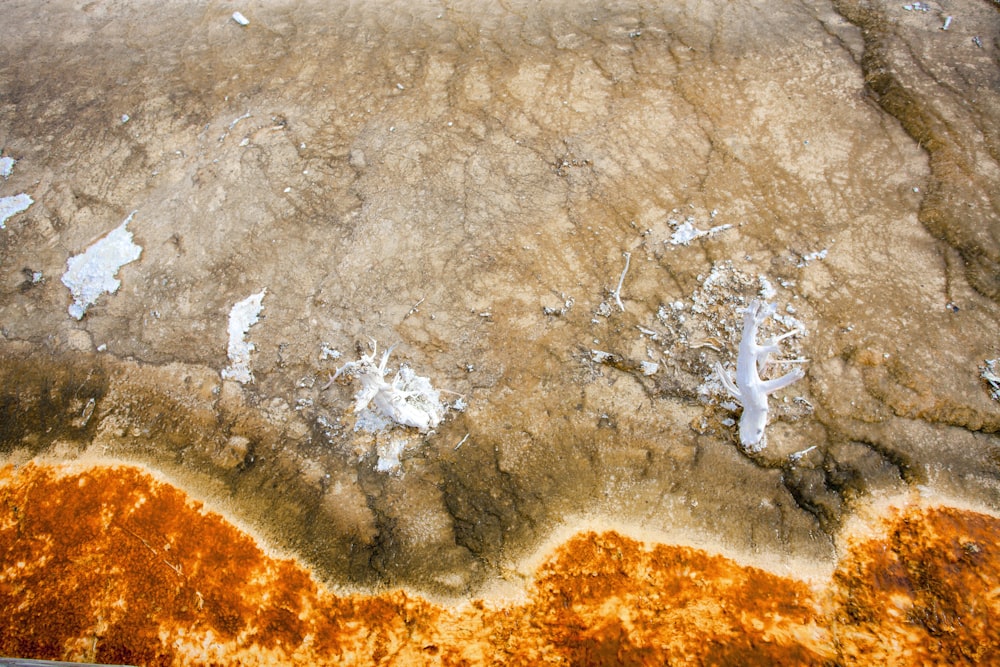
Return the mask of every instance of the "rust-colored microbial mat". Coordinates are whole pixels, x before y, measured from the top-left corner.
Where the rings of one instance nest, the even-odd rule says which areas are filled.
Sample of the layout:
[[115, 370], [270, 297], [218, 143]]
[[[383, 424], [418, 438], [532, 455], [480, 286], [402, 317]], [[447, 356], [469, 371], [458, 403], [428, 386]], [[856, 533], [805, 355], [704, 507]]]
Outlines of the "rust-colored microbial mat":
[[897, 510], [862, 538], [847, 539], [847, 548], [831, 581], [817, 587], [693, 548], [645, 544], [613, 532], [578, 534], [557, 549], [540, 567], [524, 601], [476, 602], [451, 608], [396, 591], [376, 595], [338, 594], [320, 585], [296, 561], [268, 556], [248, 534], [141, 468], [126, 466], [57, 466], [32, 463], [0, 472], [0, 655], [138, 664], [515, 664], [631, 665], [696, 664], [736, 665], [875, 664], [994, 664], [999, 658], [1000, 520], [982, 514], [946, 507]]

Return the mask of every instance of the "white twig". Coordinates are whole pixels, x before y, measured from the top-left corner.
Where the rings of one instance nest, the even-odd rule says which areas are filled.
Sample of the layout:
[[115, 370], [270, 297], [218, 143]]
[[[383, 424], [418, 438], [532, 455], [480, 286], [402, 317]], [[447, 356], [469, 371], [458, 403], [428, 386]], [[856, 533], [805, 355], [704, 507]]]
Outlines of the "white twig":
[[411, 307], [409, 311], [405, 314], [403, 318], [404, 320], [408, 317], [418, 312], [418, 308], [424, 301], [426, 297], [423, 297]]
[[460, 442], [454, 447], [454, 451], [457, 451], [464, 443], [470, 436], [470, 434], [466, 434]]
[[629, 268], [630, 258], [630, 252], [626, 252], [622, 254], [625, 258], [626, 262], [617, 287], [611, 294], [614, 298], [616, 303], [622, 312], [624, 312], [625, 308], [621, 300], [621, 291], [625, 277]]
[[803, 450], [790, 454], [788, 458], [795, 462], [799, 461], [801, 458], [813, 450], [817, 449], [817, 445], [813, 445]]
[[249, 111], [243, 115], [235, 119], [229, 124], [228, 129], [231, 130], [242, 120], [249, 118], [251, 115]]

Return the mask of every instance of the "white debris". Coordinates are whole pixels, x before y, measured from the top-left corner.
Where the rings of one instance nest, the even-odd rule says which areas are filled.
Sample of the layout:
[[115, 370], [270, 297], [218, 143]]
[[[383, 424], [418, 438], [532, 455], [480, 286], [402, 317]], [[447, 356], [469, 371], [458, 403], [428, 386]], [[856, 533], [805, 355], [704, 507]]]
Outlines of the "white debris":
[[793, 462], [797, 462], [804, 456], [812, 451], [817, 449], [817, 445], [813, 445], [803, 450], [790, 454], [788, 458]]
[[34, 203], [32, 199], [29, 195], [23, 193], [17, 195], [0, 198], [0, 229], [4, 229], [9, 218], [16, 214], [24, 211]]
[[646, 361], [642, 361], [640, 364], [643, 374], [647, 376], [651, 376], [657, 372], [659, 368], [659, 364], [657, 363]]
[[790, 314], [784, 315], [776, 312], [772, 314], [773, 319], [789, 330], [794, 330], [797, 335], [804, 336], [808, 333], [806, 326], [802, 321]]
[[[402, 366], [390, 382], [386, 381], [386, 368], [392, 349], [387, 350], [383, 355], [379, 364], [375, 364], [376, 346], [373, 340], [372, 352], [355, 362], [349, 362], [336, 371], [335, 378], [343, 374], [355, 377], [361, 382], [362, 387], [355, 396], [355, 411], [358, 415], [358, 424], [366, 424], [366, 430], [380, 431], [394, 424], [416, 428], [423, 432], [435, 428], [443, 419], [445, 408], [440, 399], [440, 393], [432, 387], [428, 378], [416, 375], [408, 366]], [[369, 404], [374, 404], [374, 410], [369, 409]]]
[[262, 301], [267, 290], [263, 290], [235, 304], [230, 311], [228, 329], [229, 338], [228, 347], [228, 357], [230, 361], [230, 366], [222, 370], [221, 375], [223, 379], [232, 379], [244, 384], [253, 381], [253, 377], [250, 367], [250, 354], [255, 348], [254, 344], [246, 341], [245, 337], [250, 327], [259, 321], [259, 316], [262, 309]]
[[593, 362], [600, 363], [604, 363], [612, 359], [613, 359], [614, 355], [610, 353], [595, 349], [591, 349], [591, 356]]
[[689, 217], [684, 222], [679, 224], [673, 221], [668, 221], [675, 226], [675, 230], [668, 242], [673, 245], [689, 245], [691, 241], [695, 240], [702, 237], [709, 237], [731, 228], [732, 225], [726, 224], [713, 227], [707, 230], [702, 230], [695, 227], [693, 218]]
[[13, 168], [17, 161], [13, 158], [7, 156], [3, 157], [0, 157], [0, 177], [7, 179], [13, 172]]
[[759, 326], [776, 311], [774, 304], [763, 304], [755, 300], [748, 306], [744, 317], [743, 336], [740, 343], [735, 382], [717, 361], [716, 371], [720, 380], [730, 395], [742, 404], [743, 410], [739, 424], [740, 444], [747, 453], [760, 452], [764, 447], [764, 432], [768, 419], [768, 395], [790, 385], [804, 376], [804, 372], [797, 368], [776, 379], [764, 380], [759, 375], [766, 365], [769, 355], [779, 351], [778, 344], [782, 339], [800, 333], [794, 330], [783, 335], [765, 341], [761, 346], [755, 340]]
[[376, 451], [378, 458], [376, 465], [376, 470], [380, 472], [391, 472], [398, 469], [401, 465], [400, 458], [403, 452], [406, 443], [405, 439], [395, 438], [386, 443], [379, 443], [376, 447]]
[[802, 256], [800, 261], [797, 265], [798, 268], [804, 267], [814, 260], [822, 260], [826, 258], [828, 254], [828, 249], [822, 249], [822, 250], [806, 254]]
[[235, 11], [232, 15], [232, 20], [241, 26], [248, 26], [250, 22], [241, 12]]
[[620, 279], [616, 288], [611, 294], [619, 308], [623, 312], [626, 310], [621, 300], [621, 291], [625, 277], [628, 271], [630, 262], [630, 253], [626, 251], [623, 255], [625, 259], [625, 265], [620, 277]]
[[1000, 401], [1000, 358], [989, 360], [985, 360], [985, 365], [981, 370], [981, 376], [988, 384], [991, 397], [995, 400]]
[[563, 300], [562, 306], [557, 308], [549, 306], [543, 306], [542, 311], [547, 316], [563, 316], [572, 308], [575, 302], [574, 297], [567, 297], [563, 294], [559, 295]]
[[945, 17], [944, 23], [941, 29], [941, 30], [946, 31], [948, 30], [952, 22], [953, 18], [951, 15]]
[[700, 236], [701, 232], [694, 227], [690, 221], [686, 221], [679, 226], [672, 235], [670, 241], [674, 245], [687, 245], [693, 240]]
[[241, 121], [245, 119], [252, 117], [249, 111], [235, 119], [229, 124], [228, 129], [231, 130]]
[[640, 331], [641, 335], [642, 334], [649, 337], [651, 340], [656, 341], [659, 339], [659, 333], [651, 329], [639, 325], [638, 324], [636, 328]]
[[322, 343], [321, 349], [320, 360], [334, 359], [335, 360], [341, 358], [342, 355], [340, 351], [334, 348], [332, 348], [326, 343]]
[[759, 274], [758, 279], [760, 286], [759, 294], [761, 298], [766, 301], [772, 299], [776, 295], [776, 291], [773, 285], [767, 277]]
[[143, 249], [132, 241], [132, 233], [126, 228], [136, 212], [132, 211], [121, 225], [93, 244], [82, 254], [71, 257], [67, 262], [67, 270], [62, 279], [63, 284], [69, 289], [74, 301], [68, 308], [69, 314], [78, 320], [82, 319], [88, 308], [104, 293], [115, 293], [122, 283], [115, 277], [121, 267], [139, 258]]

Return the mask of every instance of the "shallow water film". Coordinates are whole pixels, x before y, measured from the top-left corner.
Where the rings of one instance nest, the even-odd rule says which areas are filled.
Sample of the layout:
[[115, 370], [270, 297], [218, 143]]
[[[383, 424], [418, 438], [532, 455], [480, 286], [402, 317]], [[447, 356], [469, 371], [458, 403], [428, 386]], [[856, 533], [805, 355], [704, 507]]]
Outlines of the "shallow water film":
[[137, 664], [963, 664], [998, 660], [1000, 466], [1000, 6], [994, 2], [407, 2], [129, 3], [5, 2], [0, 42], [0, 655]]

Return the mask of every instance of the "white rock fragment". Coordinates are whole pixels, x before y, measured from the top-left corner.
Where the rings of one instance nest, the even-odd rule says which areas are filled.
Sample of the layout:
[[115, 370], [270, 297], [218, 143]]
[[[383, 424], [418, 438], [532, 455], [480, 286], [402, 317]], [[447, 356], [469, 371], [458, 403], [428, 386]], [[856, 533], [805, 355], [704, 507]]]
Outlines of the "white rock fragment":
[[132, 241], [132, 233], [126, 228], [136, 212], [132, 211], [121, 225], [93, 244], [82, 254], [71, 257], [67, 262], [67, 270], [62, 279], [63, 284], [69, 289], [74, 301], [68, 308], [69, 314], [79, 321], [92, 304], [104, 293], [115, 293], [122, 283], [115, 277], [121, 267], [139, 258], [143, 249]]
[[613, 359], [614, 355], [608, 352], [603, 351], [595, 349], [591, 349], [591, 359], [596, 363], [605, 363]]
[[646, 361], [641, 361], [640, 365], [643, 375], [648, 376], [654, 375], [658, 371], [659, 367], [658, 363]]
[[17, 161], [9, 156], [0, 157], [0, 177], [6, 179], [13, 174], [13, 168]]
[[637, 324], [637, 328], [641, 334], [646, 336], [655, 341], [659, 340], [659, 333], [651, 329], [638, 325]]
[[729, 374], [716, 362], [716, 371], [721, 382], [730, 395], [742, 404], [743, 410], [739, 424], [740, 444], [747, 453], [760, 452], [764, 447], [764, 431], [768, 421], [768, 395], [790, 385], [803, 377], [805, 372], [797, 368], [778, 378], [770, 380], [762, 380], [759, 373], [766, 366], [769, 355], [779, 351], [778, 341], [800, 332], [796, 330], [768, 340], [759, 346], [755, 340], [759, 326], [775, 312], [775, 306], [754, 300], [745, 311], [743, 333], [739, 348], [735, 383]]
[[241, 12], [235, 11], [232, 15], [232, 20], [241, 26], [248, 26], [250, 22]]
[[262, 309], [262, 301], [267, 290], [260, 291], [235, 304], [230, 311], [228, 329], [229, 338], [228, 347], [228, 357], [230, 361], [230, 366], [222, 370], [221, 375], [223, 379], [232, 379], [244, 384], [254, 381], [250, 366], [250, 354], [255, 348], [254, 344], [244, 340], [250, 327], [259, 321], [259, 316]]
[[981, 370], [981, 376], [987, 383], [991, 397], [995, 400], [1000, 401], [1000, 358], [990, 360], [986, 360], [985, 365]]
[[28, 195], [23, 193], [17, 195], [4, 197], [0, 198], [0, 229], [5, 229], [7, 220], [14, 215], [24, 211], [34, 203], [32, 198]]
[[[371, 353], [354, 362], [349, 362], [336, 371], [335, 378], [343, 374], [357, 378], [362, 386], [355, 396], [355, 411], [358, 415], [358, 421], [366, 430], [379, 431], [396, 424], [416, 428], [424, 433], [434, 428], [442, 421], [446, 409], [440, 399], [440, 392], [432, 387], [428, 378], [416, 375], [408, 366], [402, 366], [391, 381], [386, 381], [386, 368], [392, 349], [386, 350], [377, 366], [375, 362], [377, 347], [373, 340]], [[374, 404], [374, 410], [368, 408], [370, 404]]]

